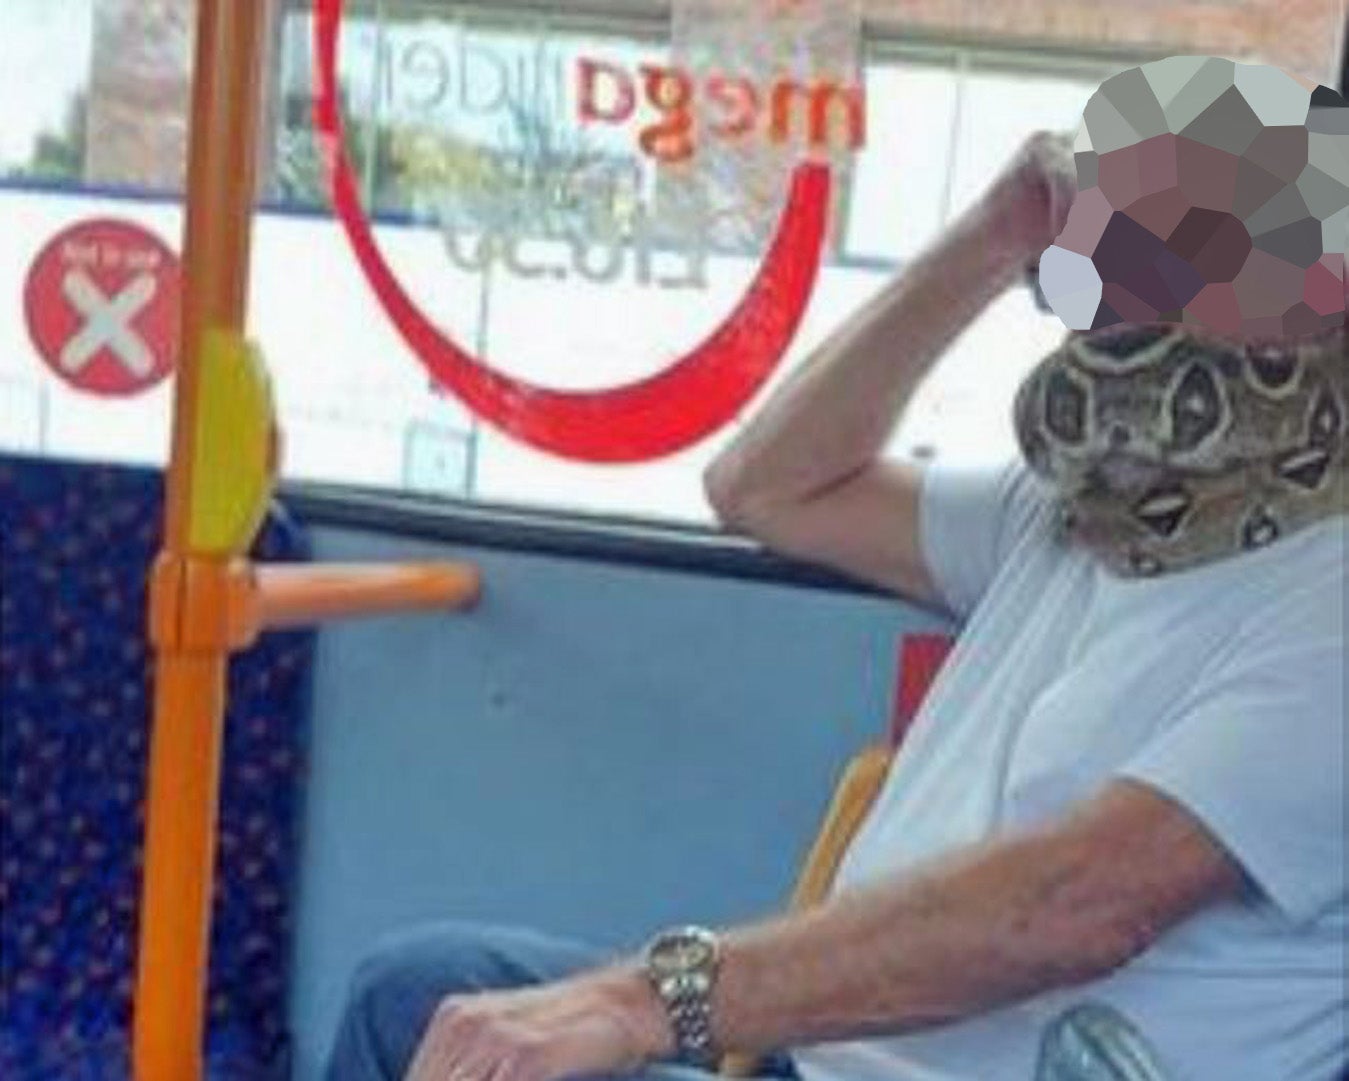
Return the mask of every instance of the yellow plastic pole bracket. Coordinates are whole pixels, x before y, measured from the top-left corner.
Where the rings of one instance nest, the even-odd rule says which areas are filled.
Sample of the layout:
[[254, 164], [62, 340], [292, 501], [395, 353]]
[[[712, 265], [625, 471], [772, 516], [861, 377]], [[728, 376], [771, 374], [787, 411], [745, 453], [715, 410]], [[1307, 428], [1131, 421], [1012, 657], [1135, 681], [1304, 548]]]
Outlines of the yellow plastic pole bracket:
[[259, 349], [232, 331], [213, 329], [204, 332], [201, 351], [192, 492], [187, 508], [188, 550], [196, 555], [239, 556], [246, 554], [261, 526], [272, 494], [278, 455], [278, 439], [270, 379]]

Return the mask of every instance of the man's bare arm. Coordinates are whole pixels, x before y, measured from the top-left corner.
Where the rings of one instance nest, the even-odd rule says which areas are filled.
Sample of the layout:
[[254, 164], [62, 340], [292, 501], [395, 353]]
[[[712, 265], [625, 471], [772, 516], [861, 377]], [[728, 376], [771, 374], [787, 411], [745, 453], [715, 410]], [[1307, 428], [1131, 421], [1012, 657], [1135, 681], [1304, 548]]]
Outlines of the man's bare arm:
[[[713, 1003], [720, 1045], [751, 1051], [870, 1036], [895, 1035], [957, 1020], [1036, 994], [1102, 977], [1139, 954], [1168, 929], [1207, 905], [1240, 896], [1245, 881], [1238, 865], [1187, 811], [1144, 785], [1118, 782], [1057, 826], [961, 853], [926, 869], [847, 894], [815, 910], [725, 936], [722, 968]], [[628, 973], [613, 986], [628, 982], [632, 1023], [646, 1033], [646, 1049], [654, 1058], [671, 1052], [668, 1024], [638, 973]]]
[[[1020, 999], [1106, 975], [1144, 950], [1165, 931], [1206, 906], [1239, 897], [1247, 884], [1239, 866], [1187, 811], [1144, 785], [1122, 780], [1060, 823], [1031, 834], [1000, 840], [837, 898], [819, 908], [723, 936], [724, 957], [713, 995], [714, 1027], [719, 1046], [751, 1052], [855, 1038], [899, 1034], [962, 1019]], [[629, 1073], [675, 1052], [670, 1022], [639, 961], [633, 960], [535, 988], [455, 997], [443, 1001], [418, 1048], [408, 1081], [482, 1078], [497, 1081], [557, 1081], [561, 1078]]]
[[775, 550], [828, 565], [911, 596], [935, 600], [918, 539], [919, 465], [884, 461], [881, 455], [902, 411], [927, 372], [957, 336], [1053, 239], [1062, 212], [1042, 173], [1043, 140], [1033, 139], [1015, 163], [936, 245], [837, 331], [772, 398], [733, 444], [710, 467], [704, 479], [709, 498], [725, 525], [755, 537]]

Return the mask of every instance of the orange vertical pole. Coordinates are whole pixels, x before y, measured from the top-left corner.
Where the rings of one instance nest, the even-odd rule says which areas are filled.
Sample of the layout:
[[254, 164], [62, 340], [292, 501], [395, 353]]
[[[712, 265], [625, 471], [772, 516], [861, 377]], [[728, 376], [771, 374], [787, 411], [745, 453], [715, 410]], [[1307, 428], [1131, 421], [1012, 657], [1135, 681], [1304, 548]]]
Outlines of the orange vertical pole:
[[199, 479], [194, 474], [200, 396], [199, 375], [204, 334], [215, 329], [242, 333], [246, 310], [259, 98], [268, 0], [198, 0], [198, 22], [191, 118], [184, 254], [186, 276], [179, 369], [176, 377], [172, 453], [167, 479], [165, 537], [150, 615], [156, 649], [154, 722], [149, 769], [145, 861], [134, 1026], [134, 1070], [137, 1081], [200, 1081], [204, 1016], [227, 653], [225, 644], [184, 643], [180, 623], [181, 599], [191, 561], [225, 561], [223, 555], [191, 552], [188, 526]]
[[166, 545], [186, 548], [187, 511], [193, 482], [191, 467], [198, 403], [198, 373], [202, 334], [208, 329], [243, 330], [245, 324], [255, 187], [256, 146], [266, 0], [198, 0], [198, 22], [191, 116], [184, 252], [186, 289], [183, 304], [181, 363], [177, 374], [171, 467], [168, 479]]

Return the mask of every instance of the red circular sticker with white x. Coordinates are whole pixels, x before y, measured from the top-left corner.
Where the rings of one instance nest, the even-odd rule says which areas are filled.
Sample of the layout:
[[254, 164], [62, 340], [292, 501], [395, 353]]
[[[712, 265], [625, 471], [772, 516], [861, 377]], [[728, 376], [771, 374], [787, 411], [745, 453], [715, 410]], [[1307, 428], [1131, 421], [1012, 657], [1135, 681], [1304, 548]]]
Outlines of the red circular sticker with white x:
[[27, 278], [24, 297], [25, 314], [30, 337], [45, 363], [65, 382], [83, 391], [108, 398], [138, 395], [166, 378], [174, 368], [177, 351], [182, 277], [179, 257], [157, 236], [136, 223], [97, 218], [77, 224], [56, 235], [37, 256]]

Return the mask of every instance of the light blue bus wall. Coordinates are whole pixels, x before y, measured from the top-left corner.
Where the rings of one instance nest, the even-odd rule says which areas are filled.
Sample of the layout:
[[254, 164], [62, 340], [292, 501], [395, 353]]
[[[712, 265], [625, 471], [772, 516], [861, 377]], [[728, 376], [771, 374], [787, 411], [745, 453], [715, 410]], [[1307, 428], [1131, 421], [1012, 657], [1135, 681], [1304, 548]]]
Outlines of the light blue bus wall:
[[324, 631], [318, 653], [304, 859], [300, 876], [293, 1020], [298, 1036], [298, 1081], [316, 1079], [354, 966], [383, 933], [424, 921], [451, 918], [522, 923], [615, 944], [635, 943], [654, 927], [676, 921], [732, 921], [772, 911], [786, 894], [844, 759], [884, 730], [889, 714], [897, 636], [941, 626], [932, 616], [883, 599], [830, 591], [447, 546], [336, 530], [317, 531], [317, 556], [326, 560], [464, 558], [485, 571], [486, 599], [473, 614], [373, 620]]

